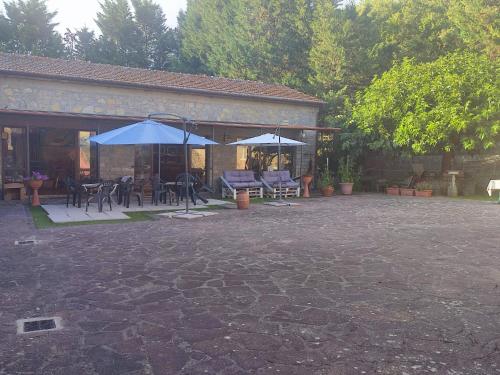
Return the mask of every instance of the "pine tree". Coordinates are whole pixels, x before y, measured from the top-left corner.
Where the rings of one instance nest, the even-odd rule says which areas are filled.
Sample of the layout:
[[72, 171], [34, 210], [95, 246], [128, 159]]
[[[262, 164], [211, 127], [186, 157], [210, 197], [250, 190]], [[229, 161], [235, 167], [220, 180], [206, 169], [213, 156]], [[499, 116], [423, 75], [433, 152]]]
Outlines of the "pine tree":
[[101, 4], [101, 9], [97, 14], [96, 22], [102, 34], [98, 41], [102, 52], [101, 58], [106, 62], [112, 64], [136, 67], [143, 67], [147, 66], [147, 55], [145, 47], [142, 43], [141, 32], [135, 21], [127, 0], [105, 0]]
[[45, 0], [15, 0], [4, 3], [6, 15], [0, 15], [0, 49], [7, 52], [25, 53], [37, 55], [57, 57], [63, 55], [63, 46], [61, 36], [53, 29], [58, 25], [52, 21], [58, 12], [48, 12]]

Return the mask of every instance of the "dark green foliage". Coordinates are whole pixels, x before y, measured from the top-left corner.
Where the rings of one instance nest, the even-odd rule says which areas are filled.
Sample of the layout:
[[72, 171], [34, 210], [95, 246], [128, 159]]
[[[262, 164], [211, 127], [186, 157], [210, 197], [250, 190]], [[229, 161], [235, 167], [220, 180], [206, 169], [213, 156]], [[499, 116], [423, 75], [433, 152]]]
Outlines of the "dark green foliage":
[[[498, 92], [491, 88], [499, 83], [492, 81], [492, 73], [496, 74], [499, 45], [499, 2], [494, 0], [372, 0], [348, 1], [324, 0], [188, 0], [186, 11], [179, 14], [177, 30], [168, 28], [161, 8], [152, 0], [103, 0], [96, 18], [101, 34], [84, 29], [67, 32], [64, 37], [65, 55], [75, 58], [131, 66], [209, 74], [285, 84], [322, 98], [326, 103], [320, 114], [320, 123], [325, 126], [342, 128], [341, 134], [332, 139], [322, 138], [319, 144], [319, 167], [325, 167], [327, 157], [336, 172], [340, 158], [348, 154], [359, 165], [366, 149], [375, 147], [414, 153], [424, 153], [436, 150], [465, 150], [477, 152], [497, 142]], [[53, 14], [47, 11], [44, 0], [17, 0], [6, 4], [6, 16], [0, 16], [0, 46], [2, 50], [57, 56], [62, 53], [61, 38], [53, 29]], [[438, 83], [452, 85], [443, 88]]]
[[7, 52], [24, 53], [46, 56], [57, 57], [63, 55], [63, 47], [61, 36], [53, 29], [57, 24], [53, 23], [53, 18], [57, 13], [48, 11], [44, 0], [14, 0], [4, 3], [6, 15], [0, 14], [0, 50]]

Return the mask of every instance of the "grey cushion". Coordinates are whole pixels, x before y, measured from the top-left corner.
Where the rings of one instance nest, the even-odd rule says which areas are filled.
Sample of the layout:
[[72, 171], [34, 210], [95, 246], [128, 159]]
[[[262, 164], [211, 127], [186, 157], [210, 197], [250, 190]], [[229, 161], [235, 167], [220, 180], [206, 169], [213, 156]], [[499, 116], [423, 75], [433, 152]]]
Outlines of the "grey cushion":
[[299, 184], [293, 181], [290, 176], [290, 172], [287, 170], [282, 170], [280, 171], [267, 171], [263, 172], [263, 178], [269, 185], [273, 186], [276, 184], [278, 186], [280, 179], [283, 187], [285, 183], [292, 183], [292, 185], [286, 187], [297, 187], [300, 185]]
[[231, 185], [232, 187], [237, 188], [249, 188], [258, 187], [262, 187], [262, 182], [256, 181], [252, 182], [232, 182]]
[[255, 178], [255, 175], [253, 171], [241, 170], [236, 170], [232, 171], [224, 171], [223, 173], [224, 179], [226, 179], [232, 186], [234, 182], [235, 183], [257, 182]]
[[[298, 188], [300, 184], [294, 181], [282, 181], [281, 183], [281, 187], [284, 188]], [[280, 185], [278, 181], [270, 185], [275, 188], [279, 188]]]

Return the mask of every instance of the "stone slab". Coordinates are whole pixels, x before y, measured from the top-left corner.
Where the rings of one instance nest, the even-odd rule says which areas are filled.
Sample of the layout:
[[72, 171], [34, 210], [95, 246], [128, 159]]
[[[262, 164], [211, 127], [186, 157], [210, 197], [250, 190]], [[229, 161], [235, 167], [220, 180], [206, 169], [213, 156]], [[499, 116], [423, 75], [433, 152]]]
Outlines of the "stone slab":
[[292, 202], [284, 201], [271, 201], [269, 202], [265, 202], [264, 204], [269, 206], [280, 207], [284, 207], [289, 206], [287, 207], [294, 206], [299, 206], [302, 204]]

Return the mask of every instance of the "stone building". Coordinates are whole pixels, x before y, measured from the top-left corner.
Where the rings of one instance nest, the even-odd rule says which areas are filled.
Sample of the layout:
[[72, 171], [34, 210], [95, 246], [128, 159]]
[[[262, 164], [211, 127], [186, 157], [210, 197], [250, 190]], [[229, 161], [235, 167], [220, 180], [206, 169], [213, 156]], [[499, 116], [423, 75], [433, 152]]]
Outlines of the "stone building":
[[[193, 132], [216, 141], [222, 145], [199, 149], [191, 148], [188, 155], [191, 169], [199, 174], [211, 185], [216, 187], [223, 170], [249, 168], [249, 149], [223, 145], [236, 140], [275, 131], [277, 125], [281, 124], [282, 136], [305, 141], [307, 146], [286, 152], [285, 161], [295, 177], [303, 173], [314, 158], [317, 132], [325, 130], [317, 126], [319, 108], [324, 103], [316, 98], [284, 86], [250, 81], [148, 70], [24, 55], [0, 53], [0, 124], [1, 138], [0, 185], [5, 192], [11, 183], [18, 183], [34, 169], [50, 176], [42, 193], [51, 194], [61, 189], [65, 176], [110, 179], [125, 175], [146, 179], [158, 171], [158, 152], [160, 152], [162, 175], [171, 180], [182, 170], [183, 152], [180, 146], [98, 146], [88, 141], [91, 135], [142, 120], [150, 113], [159, 112], [175, 113], [194, 120], [199, 126]], [[180, 127], [179, 121], [167, 119], [160, 121]]]

